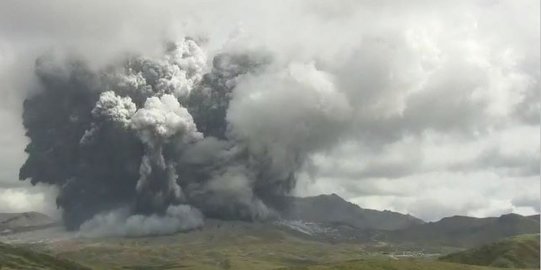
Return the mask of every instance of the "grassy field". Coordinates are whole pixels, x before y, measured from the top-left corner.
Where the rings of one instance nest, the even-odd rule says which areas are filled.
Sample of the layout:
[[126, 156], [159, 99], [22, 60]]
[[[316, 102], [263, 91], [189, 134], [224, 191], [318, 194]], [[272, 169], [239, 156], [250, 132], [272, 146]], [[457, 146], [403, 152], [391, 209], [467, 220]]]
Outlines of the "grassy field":
[[502, 268], [497, 268], [477, 266], [443, 262], [422, 260], [393, 260], [371, 259], [366, 260], [362, 260], [339, 263], [331, 264], [300, 267], [283, 268], [289, 270], [363, 270], [489, 270], [500, 269]]
[[392, 247], [383, 247], [384, 252], [377, 248], [360, 244], [319, 242], [311, 240], [301, 234], [285, 230], [267, 224], [228, 222], [208, 226], [203, 230], [166, 236], [136, 238], [76, 239], [52, 242], [34, 248], [54, 255], [58, 257], [71, 260], [96, 270], [145, 269], [194, 269], [203, 270], [226, 269], [244, 270], [287, 269], [368, 269], [378, 270], [409, 269], [438, 269], [447, 270], [461, 269], [472, 270], [495, 269], [436, 261], [434, 256], [430, 257], [422, 256], [398, 259], [399, 256], [394, 256]]
[[55, 257], [23, 248], [0, 243], [0, 270], [6, 270], [10, 269], [17, 270], [22, 269], [51, 270], [83, 270], [88, 268], [82, 266], [64, 259], [55, 258]]
[[45, 248], [59, 256], [73, 260], [96, 269], [273, 269], [290, 266], [299, 266], [310, 265], [325, 262], [335, 262], [362, 258], [366, 256], [362, 246], [347, 244], [327, 244], [308, 240], [277, 229], [269, 228], [266, 224], [252, 225], [237, 223], [233, 226], [229, 224], [202, 231], [197, 231], [186, 234], [178, 234], [167, 236], [143, 238], [91, 239], [54, 243]]
[[476, 248], [456, 253], [451, 254], [442, 258], [445, 261], [471, 264], [476, 265], [481, 265], [505, 267], [528, 267], [540, 269], [540, 245], [539, 234], [531, 234], [514, 237]]

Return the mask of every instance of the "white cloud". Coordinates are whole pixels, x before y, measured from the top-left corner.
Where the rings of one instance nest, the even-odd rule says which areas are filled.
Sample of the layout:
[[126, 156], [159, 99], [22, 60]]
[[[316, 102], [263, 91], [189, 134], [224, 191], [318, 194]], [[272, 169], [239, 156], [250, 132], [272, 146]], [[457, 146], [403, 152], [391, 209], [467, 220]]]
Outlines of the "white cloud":
[[0, 188], [0, 213], [7, 212], [19, 212], [36, 211], [50, 215], [52, 217], [58, 218], [60, 216], [60, 212], [55, 207], [55, 202], [56, 190], [52, 187], [38, 186], [33, 188], [26, 187], [12, 188]]
[[[317, 101], [296, 96], [317, 91], [319, 86], [333, 91], [319, 94], [327, 101], [335, 97], [332, 109], [350, 117], [346, 125], [340, 123], [340, 132], [323, 130], [293, 107], [280, 108], [248, 98], [236, 100], [239, 106], [262, 105], [256, 119], [251, 115], [234, 115], [238, 121], [269, 119], [269, 125], [255, 130], [244, 130], [251, 136], [269, 135], [274, 114], [298, 114], [298, 119], [290, 119], [280, 137], [268, 141], [292, 139], [292, 144], [300, 144], [305, 137], [318, 142], [327, 134], [348, 140], [336, 146], [318, 150], [302, 171], [296, 193], [303, 195], [336, 192], [366, 207], [408, 212], [429, 220], [452, 214], [493, 215], [513, 211], [523, 213], [540, 212], [535, 202], [540, 200], [539, 187], [540, 142], [539, 121], [539, 43], [539, 1], [320, 1], [170, 1], [155, 3], [144, 1], [121, 2], [99, 1], [72, 3], [65, 1], [32, 2], [4, 1], [0, 4], [0, 80], [3, 84], [0, 117], [4, 131], [0, 136], [2, 150], [0, 160], [0, 210], [45, 209], [46, 196], [30, 192], [16, 180], [18, 168], [25, 158], [23, 150], [26, 143], [20, 121], [21, 103], [27, 94], [37, 89], [33, 75], [33, 60], [44, 51], [70, 49], [79, 53], [96, 65], [113, 60], [124, 50], [155, 53], [163, 39], [170, 36], [187, 35], [206, 37], [209, 56], [220, 50], [264, 49], [274, 56], [275, 69], [287, 70], [291, 63], [309, 63], [300, 70], [322, 78], [317, 85], [296, 81], [276, 81], [281, 71], [259, 76], [260, 81], [246, 81], [238, 94], [249, 93], [288, 104], [308, 106]], [[316, 127], [310, 136], [289, 136], [304, 119]], [[291, 100], [281, 100], [289, 90], [296, 90]]]

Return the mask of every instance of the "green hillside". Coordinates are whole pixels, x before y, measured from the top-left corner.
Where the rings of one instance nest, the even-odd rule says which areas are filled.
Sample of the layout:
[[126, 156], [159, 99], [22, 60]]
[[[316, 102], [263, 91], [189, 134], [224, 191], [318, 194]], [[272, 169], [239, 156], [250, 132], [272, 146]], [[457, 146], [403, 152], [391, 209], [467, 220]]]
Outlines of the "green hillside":
[[25, 269], [48, 270], [79, 270], [89, 269], [75, 263], [62, 259], [56, 258], [52, 256], [41, 253], [39, 253], [22, 248], [0, 243], [0, 269], [5, 270], [14, 269]]
[[414, 246], [442, 246], [466, 248], [471, 248], [501, 240], [510, 237], [523, 234], [538, 234], [540, 226], [539, 219], [513, 214], [507, 214], [500, 217], [480, 218], [461, 216], [456, 216], [444, 218], [437, 222], [432, 222], [415, 226], [402, 230], [393, 231], [386, 234], [386, 238], [381, 238], [381, 240], [397, 243], [404, 244], [410, 243]]
[[362, 260], [339, 263], [331, 264], [308, 266], [304, 267], [284, 268], [284, 270], [358, 270], [436, 270], [494, 270], [499, 268], [488, 267], [468, 265], [435, 261], [419, 260], [385, 260], [371, 259], [369, 260]]
[[165, 236], [130, 238], [77, 239], [69, 241], [46, 244], [42, 247], [42, 251], [89, 266], [96, 270], [147, 269], [172, 269], [217, 270], [221, 269], [250, 270], [259, 270], [337, 262], [359, 259], [367, 256], [361, 245], [342, 243], [334, 244], [312, 241], [301, 234], [284, 230], [270, 224], [231, 221], [225, 222], [208, 220], [205, 229]]
[[[94, 270], [159, 269], [209, 270], [232, 269], [238, 270], [305, 269], [353, 269], [390, 270], [399, 269], [484, 270], [493, 269], [497, 266], [527, 267], [539, 269], [539, 241], [536, 234], [508, 239], [504, 238], [530, 231], [539, 232], [539, 219], [514, 215], [505, 215], [498, 218], [449, 217], [437, 222], [414, 225], [400, 231], [364, 231], [352, 226], [332, 224], [302, 227], [303, 231], [288, 223], [226, 221], [207, 219], [205, 227], [191, 232], [160, 236], [129, 238], [102, 238], [68, 237], [55, 241], [42, 241], [37, 239], [53, 239], [47, 230], [30, 233], [22, 231], [7, 237], [5, 241], [11, 239], [26, 240], [30, 249], [0, 244], [0, 270], [15, 269], [86, 269], [81, 264]], [[466, 246], [500, 240], [507, 240], [474, 250], [450, 255], [441, 260], [436, 260], [438, 256], [459, 250]], [[341, 201], [331, 196], [322, 199], [341, 205]]]
[[[377, 270], [410, 269], [420, 270], [427, 269], [456, 270], [461, 269], [472, 270], [495, 269], [437, 261], [429, 254], [424, 255], [414, 251], [409, 252], [386, 247], [384, 251], [358, 243], [337, 243], [314, 241], [301, 234], [268, 224], [241, 222], [225, 222], [208, 220], [205, 229], [165, 236], [132, 238], [78, 239], [46, 244], [41, 247], [43, 251], [89, 266], [96, 270], [147, 269], [180, 269], [209, 270], [232, 269], [238, 270], [293, 269], [370, 269]], [[403, 252], [416, 255], [402, 257]]]
[[527, 267], [540, 269], [540, 245], [539, 234], [533, 234], [531, 235], [524, 235], [515, 237], [461, 252], [451, 254], [441, 258], [441, 260], [445, 261], [462, 263], [476, 265], [481, 265], [503, 267], [523, 268]]

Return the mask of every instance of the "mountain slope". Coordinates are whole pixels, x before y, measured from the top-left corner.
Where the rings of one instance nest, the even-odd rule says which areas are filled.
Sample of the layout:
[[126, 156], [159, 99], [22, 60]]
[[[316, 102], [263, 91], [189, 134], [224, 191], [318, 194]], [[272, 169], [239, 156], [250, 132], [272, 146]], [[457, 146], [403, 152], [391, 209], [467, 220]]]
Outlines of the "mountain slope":
[[540, 245], [539, 234], [534, 234], [532, 235], [524, 235], [518, 236], [486, 245], [476, 248], [448, 255], [441, 258], [440, 260], [467, 264], [491, 266], [502, 267], [527, 268], [535, 268], [539, 269], [540, 265]]
[[56, 258], [52, 256], [41, 253], [39, 253], [22, 248], [0, 243], [0, 269], [4, 270], [15, 269], [24, 269], [55, 270], [82, 270], [89, 269], [73, 262], [62, 259]]
[[528, 216], [526, 217], [532, 220], [537, 221], [539, 222], [540, 220], [540, 215], [538, 214], [539, 215], [534, 215]]
[[394, 230], [401, 229], [424, 223], [423, 221], [412, 216], [389, 211], [381, 211], [364, 209], [352, 203], [348, 202], [336, 194], [322, 195], [311, 197], [300, 198], [296, 197], [288, 197], [288, 207], [282, 212], [283, 218], [291, 220], [301, 220], [309, 222], [325, 223], [344, 224], [360, 229]]
[[407, 243], [444, 246], [465, 247], [472, 247], [496, 241], [508, 237], [523, 234], [534, 234], [539, 233], [540, 225], [539, 220], [515, 214], [507, 214], [499, 217], [479, 218], [460, 216], [456, 216], [445, 218], [437, 222], [432, 222], [415, 226], [401, 230], [390, 232], [386, 234], [387, 240], [397, 243]]
[[485, 267], [453, 263], [424, 260], [392, 260], [370, 259], [363, 260], [360, 260], [329, 264], [325, 264], [299, 267], [284, 268], [281, 270], [338, 270], [336, 269], [345, 270], [436, 270], [496, 270], [501, 268]]
[[392, 247], [396, 253], [378, 252], [379, 248], [374, 249], [362, 243], [326, 242], [315, 241], [311, 238], [299, 233], [268, 223], [233, 221], [207, 220], [206, 226], [198, 230], [165, 236], [130, 238], [80, 238], [39, 244], [37, 248], [61, 258], [65, 258], [91, 267], [95, 270], [148, 269], [171, 269], [218, 270], [222, 269], [249, 270], [267, 270], [291, 267], [295, 269], [367, 269], [374, 270], [413, 269], [468, 270], [495, 269], [490, 268], [436, 261], [429, 255], [400, 256], [403, 252]]
[[0, 213], [0, 234], [4, 234], [34, 229], [47, 227], [53, 225], [54, 225], [55, 221], [47, 215], [41, 213], [35, 212], [25, 212], [21, 213]]

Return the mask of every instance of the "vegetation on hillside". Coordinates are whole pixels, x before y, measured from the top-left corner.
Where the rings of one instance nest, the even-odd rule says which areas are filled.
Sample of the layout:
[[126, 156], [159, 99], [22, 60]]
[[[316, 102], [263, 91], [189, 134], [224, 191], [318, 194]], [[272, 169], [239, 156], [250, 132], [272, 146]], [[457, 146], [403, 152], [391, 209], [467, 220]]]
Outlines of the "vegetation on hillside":
[[471, 248], [521, 234], [538, 234], [540, 231], [540, 227], [539, 219], [532, 218], [515, 214], [507, 214], [500, 217], [479, 218], [460, 216], [456, 216], [445, 218], [437, 222], [432, 222], [415, 226], [402, 230], [394, 231], [387, 233], [385, 237], [379, 240], [403, 244], [410, 243], [414, 246], [442, 246], [466, 248]]
[[[89, 267], [94, 270], [159, 269], [217, 269], [261, 269], [303, 269], [307, 270], [322, 269], [392, 270], [397, 269], [483, 270], [498, 269], [494, 266], [539, 268], [539, 234], [512, 238], [476, 249], [450, 255], [435, 261], [439, 255], [461, 250], [466, 246], [501, 240], [508, 236], [539, 231], [539, 219], [514, 215], [506, 215], [497, 218], [448, 217], [436, 222], [412, 225], [399, 231], [363, 230], [350, 225], [334, 222], [323, 224], [303, 224], [314, 230], [300, 230], [293, 225], [304, 227], [296, 223], [279, 223], [206, 220], [205, 227], [194, 231], [163, 236], [130, 238], [68, 238], [58, 241], [47, 241], [54, 238], [45, 230], [41, 236], [44, 240], [32, 241], [31, 250], [4, 244], [0, 245], [0, 270], [15, 269], [85, 269]], [[345, 204], [338, 196], [320, 196], [316, 201], [340, 206]], [[24, 232], [10, 234], [5, 239], [23, 239]], [[341, 215], [333, 216], [333, 221], [340, 220]], [[35, 238], [40, 235], [39, 230], [32, 234]], [[402, 220], [407, 220], [408, 216], [398, 216]], [[378, 215], [387, 218], [394, 214]], [[361, 208], [350, 208], [356, 211]]]
[[336, 243], [315, 241], [294, 232], [264, 223], [230, 222], [209, 221], [205, 229], [191, 232], [158, 237], [89, 239], [77, 239], [63, 243], [56, 243], [42, 247], [57, 256], [75, 261], [91, 267], [96, 270], [131, 269], [178, 269], [217, 270], [221, 269], [250, 270], [278, 269], [292, 267], [292, 269], [384, 269], [388, 270], [401, 269], [481, 270], [494, 269], [453, 263], [434, 261], [434, 257], [417, 252], [407, 252], [390, 247], [384, 251], [358, 243]]
[[35, 252], [30, 250], [1, 243], [0, 244], [0, 269], [4, 270], [15, 269], [57, 270], [86, 270], [87, 268], [67, 260], [54, 257], [46, 254]]
[[514, 237], [476, 248], [448, 255], [441, 258], [444, 261], [453, 262], [476, 265], [482, 265], [499, 267], [526, 268], [526, 267], [539, 269], [540, 265], [540, 243], [539, 234], [532, 234], [530, 235], [523, 235]]
[[330, 264], [308, 266], [302, 267], [284, 268], [284, 270], [358, 270], [436, 270], [495, 270], [499, 268], [476, 266], [444, 262], [421, 260], [386, 260], [370, 259], [368, 260], [361, 260]]

